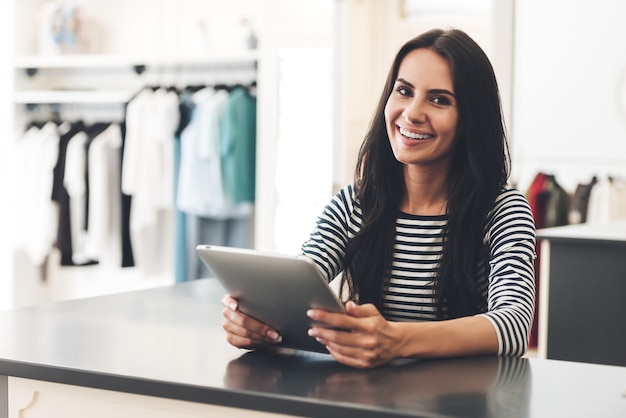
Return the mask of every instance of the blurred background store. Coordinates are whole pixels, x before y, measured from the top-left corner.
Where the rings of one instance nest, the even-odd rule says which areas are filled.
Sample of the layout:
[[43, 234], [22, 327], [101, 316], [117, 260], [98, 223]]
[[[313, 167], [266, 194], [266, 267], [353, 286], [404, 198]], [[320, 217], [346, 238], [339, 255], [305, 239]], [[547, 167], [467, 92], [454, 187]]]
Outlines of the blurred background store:
[[[498, 77], [511, 144], [513, 167], [511, 183], [532, 196], [545, 196], [563, 189], [568, 204], [544, 227], [585, 222], [603, 222], [626, 217], [626, 42], [622, 21], [626, 4], [609, 0], [312, 0], [132, 0], [10, 0], [3, 2], [0, 53], [0, 196], [0, 309], [168, 284], [202, 277], [191, 243], [213, 240], [197, 231], [220, 231], [215, 242], [295, 254], [335, 189], [351, 181], [356, 154], [382, 87], [391, 59], [403, 41], [433, 27], [459, 27], [474, 37], [490, 56]], [[130, 259], [121, 256], [121, 235], [114, 244], [88, 247], [94, 238], [71, 229], [72, 249], [58, 248], [60, 211], [58, 205], [36, 199], [53, 191], [52, 167], [58, 165], [56, 145], [79, 120], [84, 126], [84, 145], [106, 131], [113, 135], [112, 148], [127, 151], [128, 140], [139, 130], [155, 130], [150, 138], [163, 137], [157, 148], [135, 153], [132, 167], [111, 172], [108, 181], [121, 183], [120, 205], [130, 197], [138, 208], [145, 200], [150, 209], [142, 215], [127, 215], [127, 235], [143, 234]], [[250, 147], [255, 163], [234, 167], [237, 175], [254, 165], [246, 180], [253, 183], [252, 192], [233, 203], [226, 216], [193, 210], [181, 202], [179, 180], [188, 166], [181, 140], [192, 133], [193, 110], [207, 87], [233, 100], [238, 87], [247, 101], [247, 124], [254, 127]], [[130, 120], [129, 115], [141, 92], [176, 98], [176, 102], [154, 103], [148, 112], [149, 128]], [[62, 182], [70, 207], [92, 207], [95, 194], [85, 195], [85, 185], [91, 184], [79, 175], [77, 183]], [[60, 221], [86, 225], [91, 217], [122, 226], [124, 214], [101, 208], [95, 215], [85, 208], [82, 217]], [[86, 174], [92, 167], [79, 146], [71, 146], [64, 174], [69, 180], [72, 168]], [[66, 127], [51, 138], [33, 137], [51, 120]], [[129, 181], [132, 171], [143, 170], [147, 183]], [[208, 220], [210, 229], [193, 229]]]

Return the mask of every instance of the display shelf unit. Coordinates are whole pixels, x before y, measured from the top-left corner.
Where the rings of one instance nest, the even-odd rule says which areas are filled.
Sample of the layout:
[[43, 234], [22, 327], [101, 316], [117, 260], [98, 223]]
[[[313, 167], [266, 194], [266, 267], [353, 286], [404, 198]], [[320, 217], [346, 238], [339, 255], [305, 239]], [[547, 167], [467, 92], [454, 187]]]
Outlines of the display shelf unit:
[[15, 62], [15, 68], [25, 70], [32, 69], [61, 68], [69, 68], [98, 69], [143, 66], [182, 66], [205, 65], [242, 64], [257, 61], [257, 51], [242, 51], [240, 52], [223, 52], [189, 56], [140, 56], [105, 54], [63, 55], [52, 56], [28, 55], [16, 57]]
[[125, 103], [129, 101], [133, 95], [135, 91], [119, 90], [69, 90], [65, 91], [61, 90], [34, 90], [30, 91], [22, 91], [16, 92], [14, 100], [16, 104], [60, 104], [81, 103], [88, 104]]
[[52, 70], [57, 71], [81, 71], [85, 72], [104, 71], [120, 69], [130, 69], [139, 75], [143, 74], [146, 69], [169, 70], [179, 71], [210, 68], [228, 70], [234, 68], [249, 68], [256, 70], [258, 57], [256, 51], [245, 51], [236, 53], [217, 53], [198, 56], [153, 56], [149, 57], [108, 55], [72, 55], [50, 56], [20, 56], [15, 59], [15, 69], [23, 71], [28, 75], [17, 88], [14, 95], [14, 103], [21, 104], [54, 103], [58, 104], [73, 103], [123, 103], [128, 101], [137, 90], [137, 83], [142, 84], [140, 79], [131, 87], [119, 89], [83, 88], [78, 89], [40, 88], [35, 89], [22, 87], [30, 80], [38, 77], [40, 71]]

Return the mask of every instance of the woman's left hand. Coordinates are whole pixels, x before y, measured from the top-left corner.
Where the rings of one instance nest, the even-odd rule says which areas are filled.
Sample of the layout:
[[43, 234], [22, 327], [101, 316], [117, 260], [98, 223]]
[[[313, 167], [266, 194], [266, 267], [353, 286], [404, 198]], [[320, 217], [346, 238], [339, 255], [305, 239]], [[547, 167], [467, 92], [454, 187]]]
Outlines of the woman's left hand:
[[306, 312], [311, 319], [324, 324], [324, 326], [313, 326], [309, 331], [309, 335], [316, 338], [321, 344], [325, 345], [331, 355], [338, 361], [346, 365], [358, 368], [373, 368], [387, 363], [399, 357], [398, 349], [401, 344], [401, 336], [396, 332], [397, 328], [395, 323], [386, 320], [374, 305], [370, 304], [358, 305], [351, 301], [346, 304], [347, 314], [333, 313], [315, 309]]

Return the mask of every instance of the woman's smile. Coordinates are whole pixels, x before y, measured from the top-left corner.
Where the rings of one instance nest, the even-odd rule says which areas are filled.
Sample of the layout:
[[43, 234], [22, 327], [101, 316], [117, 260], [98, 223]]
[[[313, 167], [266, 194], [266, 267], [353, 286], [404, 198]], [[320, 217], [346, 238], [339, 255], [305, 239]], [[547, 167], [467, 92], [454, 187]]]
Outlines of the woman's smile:
[[425, 133], [413, 132], [404, 128], [398, 126], [398, 129], [401, 135], [409, 139], [414, 140], [425, 140], [430, 139], [435, 137], [436, 136], [431, 134]]

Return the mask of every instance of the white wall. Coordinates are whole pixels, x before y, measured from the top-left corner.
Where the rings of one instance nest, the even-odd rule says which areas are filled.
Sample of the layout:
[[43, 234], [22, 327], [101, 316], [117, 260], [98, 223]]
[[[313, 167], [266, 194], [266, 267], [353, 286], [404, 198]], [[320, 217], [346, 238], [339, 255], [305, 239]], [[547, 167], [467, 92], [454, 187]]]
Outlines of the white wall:
[[626, 96], [626, 27], [623, 20], [626, 15], [626, 2], [610, 0], [518, 0], [516, 4], [513, 131], [514, 176], [520, 188], [525, 189], [538, 171], [555, 174], [557, 180], [571, 193], [579, 182], [587, 183], [593, 175], [605, 175], [626, 176], [626, 111], [624, 100]]
[[10, 100], [12, 96], [13, 66], [13, 3], [10, 1], [4, 5], [0, 18], [0, 58], [0, 97], [7, 99], [0, 100], [0, 196], [2, 196], [2, 204], [0, 204], [0, 310], [11, 306], [13, 289], [11, 280], [13, 269], [10, 239], [13, 233], [11, 226], [11, 202], [9, 198], [12, 192], [11, 184], [12, 162], [11, 152], [12, 144], [8, 139], [12, 137], [13, 104]]
[[[245, 48], [245, 35], [242, 31], [241, 18], [246, 16], [255, 24], [262, 24], [267, 12], [274, 9], [275, 4], [274, 0], [263, 2], [244, 0], [231, 0], [227, 1], [211, 0], [84, 0], [76, 1], [67, 0], [58, 2], [79, 4], [82, 9], [85, 31], [90, 42], [89, 53], [108, 53], [137, 56], [165, 55], [170, 54], [198, 54], [212, 50], [222, 50], [229, 51]], [[13, 0], [16, 11], [15, 15], [18, 34], [15, 40], [16, 53], [20, 55], [34, 54], [38, 52], [37, 44], [38, 40], [37, 20], [43, 6], [50, 0]]]

